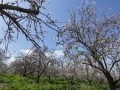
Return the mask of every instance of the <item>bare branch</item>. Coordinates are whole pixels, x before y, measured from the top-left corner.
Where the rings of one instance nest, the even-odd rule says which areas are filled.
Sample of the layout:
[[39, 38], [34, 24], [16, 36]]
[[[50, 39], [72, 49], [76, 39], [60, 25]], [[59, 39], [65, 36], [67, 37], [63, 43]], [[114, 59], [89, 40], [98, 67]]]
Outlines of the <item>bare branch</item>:
[[30, 14], [38, 15], [39, 14], [39, 10], [26, 9], [21, 7], [11, 5], [5, 4], [0, 4], [0, 10], [6, 9], [9, 10], [13, 10], [25, 13]]
[[110, 73], [116, 63], [119, 62], [120, 62], [120, 58], [119, 60], [114, 61], [111, 66], [110, 69]]

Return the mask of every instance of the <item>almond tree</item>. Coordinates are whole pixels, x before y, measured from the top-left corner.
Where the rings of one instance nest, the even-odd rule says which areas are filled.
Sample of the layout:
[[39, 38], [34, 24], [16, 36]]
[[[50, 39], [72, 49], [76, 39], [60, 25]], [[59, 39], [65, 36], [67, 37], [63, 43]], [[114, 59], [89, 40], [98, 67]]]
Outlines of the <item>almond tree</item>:
[[6, 60], [10, 57], [8, 57], [3, 49], [0, 49], [0, 73], [5, 73], [7, 69], [8, 68], [6, 62], [5, 64], [5, 60]]
[[33, 59], [32, 59], [29, 57], [24, 53], [20, 53], [20, 55], [15, 57], [15, 61], [13, 61], [10, 65], [10, 71], [14, 73], [15, 74], [19, 74], [23, 76], [24, 77], [30, 74], [35, 75], [33, 74], [35, 73], [30, 71], [34, 71], [34, 63]]
[[120, 88], [120, 75], [118, 74], [117, 74], [117, 78], [113, 78], [112, 70], [117, 69], [117, 73], [120, 70], [119, 66], [120, 64], [120, 15], [119, 13], [111, 14], [108, 12], [104, 10], [101, 13], [101, 16], [98, 17], [98, 13], [100, 13], [96, 11], [95, 3], [83, 2], [81, 7], [77, 10], [79, 11], [77, 12], [73, 10], [70, 13], [71, 19], [66, 25], [62, 27], [57, 36], [58, 37], [59, 37], [60, 42], [57, 42], [63, 45], [64, 45], [66, 54], [66, 56], [73, 52], [78, 54], [78, 56], [81, 56], [81, 60], [83, 64], [86, 64], [98, 69], [99, 70], [103, 73], [107, 80], [109, 85], [109, 89], [111, 90], [115, 90], [118, 88]]
[[73, 84], [73, 79], [75, 79], [77, 72], [76, 73], [77, 69], [76, 71], [77, 67], [74, 63], [73, 63], [70, 61], [66, 61], [64, 66], [63, 69], [62, 73], [64, 78], [70, 82], [70, 84]]
[[48, 61], [45, 55], [43, 53], [44, 53], [45, 53], [47, 49], [45, 48], [43, 48], [42, 51], [43, 52], [42, 54], [38, 49], [37, 49], [33, 51], [32, 52], [28, 57], [32, 59], [33, 60], [35, 64], [34, 63], [35, 67], [35, 71], [36, 79], [36, 83], [38, 84], [41, 76], [45, 71], [47, 67], [47, 61]]
[[55, 54], [55, 50], [51, 49], [53, 50], [49, 50], [47, 53], [48, 55], [47, 56], [49, 61], [50, 61], [47, 66], [46, 72], [45, 73], [48, 78], [49, 78], [50, 81], [51, 77], [58, 77], [60, 73], [60, 69], [59, 71], [60, 67], [60, 62], [58, 58], [55, 57], [58, 55]]
[[45, 73], [46, 73], [48, 78], [49, 78], [50, 81], [51, 77], [55, 77], [55, 78], [59, 76], [59, 68], [60, 66], [58, 61], [53, 59], [51, 59], [51, 63], [50, 61], [48, 65]]
[[94, 77], [97, 82], [101, 85], [105, 82], [106, 82], [106, 78], [104, 76], [102, 72], [97, 70], [95, 77]]
[[87, 80], [90, 86], [92, 85], [92, 81], [93, 81], [95, 76], [96, 76], [97, 71], [93, 68], [89, 67], [91, 66], [85, 65], [85, 67], [84, 72], [85, 70], [84, 75], [85, 79]]
[[46, 4], [45, 0], [16, 0], [8, 2], [6, 2], [3, 0], [1, 0], [0, 9], [0, 18], [4, 21], [6, 25], [5, 28], [3, 26], [2, 30], [4, 34], [3, 37], [0, 37], [0, 42], [3, 42], [7, 48], [9, 43], [11, 42], [15, 42], [19, 37], [20, 34], [22, 33], [26, 39], [27, 40], [29, 41], [35, 46], [39, 49], [40, 49], [39, 43], [37, 43], [38, 41], [43, 42], [44, 38], [44, 34], [45, 32], [43, 27], [44, 25], [52, 29], [56, 30], [55, 28], [57, 27], [54, 20], [52, 20], [49, 13], [48, 14], [41, 12], [45, 10], [44, 4]]

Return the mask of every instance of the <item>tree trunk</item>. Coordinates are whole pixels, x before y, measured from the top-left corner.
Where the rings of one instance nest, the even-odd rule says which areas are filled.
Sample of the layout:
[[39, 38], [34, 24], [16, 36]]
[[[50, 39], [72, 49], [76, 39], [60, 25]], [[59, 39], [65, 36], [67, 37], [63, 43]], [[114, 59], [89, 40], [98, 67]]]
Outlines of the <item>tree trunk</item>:
[[37, 72], [36, 83], [39, 84], [40, 74], [38, 69]]
[[89, 85], [91, 86], [92, 85], [92, 81], [90, 79], [89, 81]]
[[107, 90], [116, 90], [114, 85], [112, 83], [110, 86], [109, 84], [109, 89]]
[[87, 79], [87, 80], [90, 86], [92, 85], [92, 79], [88, 78]]
[[73, 81], [71, 79], [70, 82], [71, 86], [73, 83]]
[[26, 77], [27, 76], [26, 73], [23, 73], [23, 77]]
[[40, 78], [40, 75], [37, 75], [36, 82], [38, 85], [39, 83], [40, 79], [39, 81]]
[[116, 85], [114, 81], [112, 76], [111, 76], [110, 72], [103, 72], [105, 76], [107, 79], [109, 85], [109, 89], [107, 90], [116, 90]]
[[24, 67], [25, 68], [23, 73], [23, 77], [26, 77], [27, 76], [26, 72], [27, 72], [26, 68]]
[[50, 73], [48, 77], [50, 81], [51, 78]]

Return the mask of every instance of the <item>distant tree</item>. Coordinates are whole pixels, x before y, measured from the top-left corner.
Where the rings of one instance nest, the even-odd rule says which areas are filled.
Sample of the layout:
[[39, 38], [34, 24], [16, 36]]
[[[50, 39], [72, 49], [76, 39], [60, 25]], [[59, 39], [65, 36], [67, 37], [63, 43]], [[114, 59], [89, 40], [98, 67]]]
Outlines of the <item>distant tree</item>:
[[4, 73], [7, 72], [8, 67], [6, 62], [5, 64], [5, 61], [9, 58], [4, 50], [0, 48], [0, 73]]
[[78, 56], [81, 56], [81, 60], [83, 64], [89, 65], [99, 70], [103, 73], [107, 80], [109, 85], [109, 89], [111, 90], [115, 90], [118, 88], [120, 88], [120, 74], [117, 74], [116, 78], [113, 78], [112, 70], [116, 69], [117, 72], [119, 72], [120, 68], [119, 69], [120, 61], [120, 14], [118, 13], [114, 14], [110, 14], [110, 13], [104, 10], [102, 12], [102, 16], [96, 14], [101, 13], [96, 11], [95, 3], [91, 3], [83, 1], [82, 5], [78, 10], [78, 12], [77, 12], [73, 10], [70, 13], [71, 19], [66, 25], [62, 27], [57, 36], [58, 37], [60, 41], [57, 43], [64, 45], [66, 54], [64, 55], [66, 56], [71, 53], [73, 52], [78, 54]]
[[106, 79], [103, 73], [102, 72], [97, 70], [95, 77], [94, 75], [94, 80], [98, 82], [98, 83], [102, 85], [105, 81], [106, 83]]
[[53, 49], [49, 50], [48, 49], [47, 55], [48, 53], [47, 57], [49, 61], [50, 61], [48, 65], [45, 73], [46, 75], [49, 79], [49, 81], [51, 77], [59, 77], [61, 72], [60, 69], [61, 71], [61, 65], [60, 67], [61, 64], [59, 60], [59, 59], [55, 53], [55, 50]]
[[[52, 20], [49, 13], [47, 14], [43, 13], [42, 10], [42, 9], [46, 9], [44, 7], [45, 2], [46, 4], [45, 0], [18, 0], [7, 2], [3, 2], [3, 0], [1, 0], [0, 9], [0, 17], [2, 18], [6, 25], [2, 29], [4, 33], [3, 37], [0, 38], [0, 42], [4, 42], [7, 50], [8, 45], [10, 42], [14, 42], [19, 38], [19, 34], [23, 34], [25, 36], [26, 40], [30, 41], [31, 43], [39, 49], [40, 49], [39, 43], [37, 43], [38, 41], [43, 42], [45, 30], [44, 32], [43, 28], [44, 25], [52, 29], [56, 30], [58, 29], [54, 29], [57, 27], [54, 20]], [[23, 5], [24, 3], [25, 5], [25, 6]]]
[[[10, 73], [14, 74], [18, 74], [23, 75], [22, 63], [21, 65], [22, 61], [22, 58], [18, 60], [18, 58], [16, 58], [15, 61], [11, 62], [10, 65], [9, 69]], [[20, 60], [20, 61], [19, 62], [19, 60]]]
[[97, 69], [96, 71], [95, 68], [90, 67], [92, 66], [86, 65], [82, 67], [86, 67], [84, 69], [84, 73], [83, 74], [85, 78], [88, 82], [90, 86], [92, 85], [92, 81], [95, 80], [95, 77], [97, 73]]
[[66, 63], [63, 68], [63, 72], [62, 73], [64, 78], [70, 82], [70, 84], [73, 84], [73, 79], [75, 79], [76, 73], [76, 67], [73, 62], [72, 64], [70, 61], [66, 61], [68, 62], [64, 62]]
[[47, 76], [48, 74], [48, 78], [52, 73], [51, 73], [52, 71], [54, 76], [55, 76], [58, 70], [56, 69], [59, 68], [55, 65], [57, 65], [57, 61], [53, 59], [48, 58], [50, 57], [45, 56], [45, 54], [47, 51], [47, 47], [43, 47], [40, 52], [38, 49], [31, 50], [28, 54], [26, 54], [22, 53], [14, 59], [16, 60], [10, 64], [10, 69], [13, 73], [23, 75], [23, 76], [32, 75], [36, 76], [36, 83], [38, 84], [40, 82], [40, 78], [43, 74]]
[[46, 75], [49, 79], [50, 81], [51, 77], [53, 77], [55, 78], [59, 76], [59, 62], [56, 60], [52, 59], [49, 63], [46, 70]]
[[3, 61], [9, 58], [6, 53], [5, 50], [4, 50], [0, 48], [0, 61]]
[[4, 73], [4, 74], [8, 72], [8, 65], [5, 63], [0, 61], [0, 74], [3, 73]]
[[13, 61], [10, 65], [10, 69], [13, 73], [23, 75], [24, 78], [26, 76], [29, 75], [30, 70], [34, 67], [30, 67], [32, 66], [32, 61], [29, 59], [28, 61], [27, 55], [23, 54], [25, 53], [20, 53], [20, 55], [16, 57], [15, 56], [15, 61]]
[[47, 47], [44, 47], [40, 50], [42, 50], [42, 52], [37, 49], [33, 50], [32, 52], [28, 57], [34, 61], [35, 69], [36, 83], [38, 84], [40, 81], [39, 82], [40, 78], [46, 70], [47, 66], [50, 61], [49, 60], [45, 55], [46, 50], [47, 52]]

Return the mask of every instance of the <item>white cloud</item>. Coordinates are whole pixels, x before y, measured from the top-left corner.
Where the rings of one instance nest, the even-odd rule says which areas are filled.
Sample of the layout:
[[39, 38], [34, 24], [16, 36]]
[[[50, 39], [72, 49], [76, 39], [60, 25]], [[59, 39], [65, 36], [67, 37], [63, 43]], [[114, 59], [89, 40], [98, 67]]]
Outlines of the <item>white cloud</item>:
[[48, 58], [50, 55], [47, 51], [45, 54]]
[[15, 57], [14, 56], [10, 58], [10, 61], [15, 61]]
[[[28, 49], [26, 50], [20, 50], [21, 53], [27, 54], [30, 53], [28, 54], [32, 53], [33, 50]], [[12, 56], [9, 60], [8, 58], [7, 64], [9, 64], [14, 61], [15, 61], [15, 56]]]
[[[59, 50], [55, 50], [52, 55], [56, 57], [57, 58], [65, 56], [64, 55], [63, 51]], [[29, 51], [29, 54], [32, 53], [33, 50], [28, 49], [26, 50], [21, 50], [19, 51], [25, 54], [28, 54]], [[15, 56], [12, 56], [7, 62], [7, 64], [9, 64], [14, 61], [15, 61]], [[48, 58], [50, 55], [50, 54], [51, 53], [47, 52], [45, 53]]]
[[55, 50], [53, 54], [56, 56], [57, 54], [57, 57], [64, 56], [64, 55], [63, 51], [59, 50]]
[[57, 57], [63, 57], [64, 55], [63, 51], [59, 50], [55, 50], [53, 53], [47, 52], [45, 54], [47, 57], [52, 56], [50, 55]]
[[19, 51], [25, 54], [27, 54], [30, 53], [28, 54], [32, 53], [33, 50], [28, 49], [26, 50], [21, 50]]
[[7, 62], [7, 64], [9, 64], [14, 61], [15, 61], [15, 57], [13, 55]]

